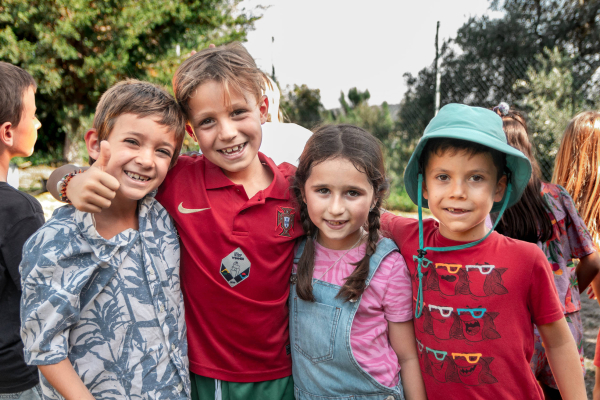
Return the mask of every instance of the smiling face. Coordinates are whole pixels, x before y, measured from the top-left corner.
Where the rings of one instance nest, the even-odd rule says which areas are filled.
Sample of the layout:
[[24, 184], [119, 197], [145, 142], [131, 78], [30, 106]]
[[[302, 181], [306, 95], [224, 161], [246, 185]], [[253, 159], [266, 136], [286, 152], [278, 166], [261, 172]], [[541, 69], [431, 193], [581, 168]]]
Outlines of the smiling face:
[[307, 205], [308, 213], [311, 220], [319, 230], [318, 237], [320, 244], [331, 249], [349, 249], [356, 243], [361, 234], [360, 228], [367, 222], [370, 207], [374, 204], [374, 190], [366, 175], [358, 170], [351, 162], [343, 158], [328, 159], [313, 166], [310, 175], [305, 184], [303, 194], [304, 200]]
[[[124, 201], [137, 201], [156, 188], [162, 183], [168, 171], [170, 163], [176, 147], [175, 133], [167, 127], [158, 123], [158, 117], [139, 117], [133, 114], [123, 114], [117, 118], [114, 126], [107, 139], [110, 145], [110, 159], [104, 171], [112, 175], [119, 181], [120, 185], [115, 198]], [[91, 158], [97, 159], [99, 155], [99, 146], [91, 145], [88, 141], [88, 150]], [[93, 130], [92, 135], [97, 135]]]
[[250, 94], [244, 94], [231, 90], [229, 96], [229, 104], [222, 84], [215, 81], [208, 81], [199, 85], [189, 103], [192, 127], [202, 152], [207, 159], [221, 168], [226, 175], [230, 177], [249, 168], [260, 168], [261, 165], [257, 155], [262, 139], [262, 131], [261, 124], [266, 123], [268, 107], [264, 96], [257, 102], [254, 96]]
[[14, 136], [13, 156], [29, 157], [33, 152], [34, 146], [37, 139], [37, 130], [42, 126], [36, 116], [36, 110], [34, 89], [31, 85], [23, 94], [22, 111], [20, 120], [17, 126], [11, 128]]
[[470, 155], [463, 151], [458, 151], [454, 154], [450, 151], [446, 151], [442, 154], [431, 154], [425, 170], [425, 183], [423, 187], [423, 197], [428, 200], [429, 208], [433, 215], [440, 221], [440, 234], [449, 239], [459, 241], [473, 241], [483, 238], [487, 232], [485, 220], [495, 202], [501, 201], [506, 187], [506, 175], [497, 182], [497, 171], [490, 154], [484, 153]]

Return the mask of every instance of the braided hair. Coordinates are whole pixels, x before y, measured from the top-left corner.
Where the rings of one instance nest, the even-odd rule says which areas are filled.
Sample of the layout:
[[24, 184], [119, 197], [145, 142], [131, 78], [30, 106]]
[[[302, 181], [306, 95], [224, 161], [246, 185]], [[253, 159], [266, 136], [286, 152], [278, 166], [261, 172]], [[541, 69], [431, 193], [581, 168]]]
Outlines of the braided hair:
[[380, 226], [380, 208], [389, 188], [389, 183], [385, 175], [385, 169], [381, 143], [367, 131], [352, 125], [342, 124], [338, 125], [326, 125], [317, 128], [307, 143], [301, 156], [292, 187], [306, 237], [306, 242], [304, 251], [298, 263], [297, 278], [297, 293], [300, 298], [306, 301], [316, 301], [312, 292], [312, 280], [314, 269], [315, 247], [314, 242], [318, 229], [310, 219], [307, 205], [303, 199], [304, 186], [311, 173], [312, 167], [324, 161], [338, 157], [350, 161], [358, 170], [366, 175], [374, 190], [374, 204], [368, 215], [364, 228], [368, 232], [365, 256], [359, 261], [351, 275], [347, 277], [337, 296], [346, 300], [357, 300], [362, 294], [366, 286], [365, 282], [368, 276], [370, 258], [375, 252], [377, 244], [380, 238], [379, 230]]

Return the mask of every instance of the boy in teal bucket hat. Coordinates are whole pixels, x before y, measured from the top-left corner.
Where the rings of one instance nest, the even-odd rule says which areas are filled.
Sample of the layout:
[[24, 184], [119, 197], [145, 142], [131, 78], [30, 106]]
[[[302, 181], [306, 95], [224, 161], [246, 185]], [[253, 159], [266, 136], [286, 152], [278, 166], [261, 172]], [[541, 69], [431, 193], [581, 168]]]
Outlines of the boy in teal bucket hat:
[[[427, 394], [430, 399], [543, 399], [544, 395], [529, 366], [533, 351], [533, 323], [539, 327], [558, 386], [564, 398], [585, 399], [586, 395], [576, 346], [565, 320], [553, 281], [551, 269], [542, 251], [535, 244], [509, 239], [485, 227], [485, 218], [491, 211], [500, 213], [517, 202], [528, 182], [531, 172], [531, 166], [526, 156], [507, 144], [500, 117], [490, 110], [458, 104], [448, 104], [430, 122], [409, 161], [404, 177], [407, 192], [418, 207], [419, 221], [386, 213], [381, 217], [382, 230], [395, 240], [407, 261], [413, 279], [413, 295], [415, 302], [415, 332]], [[422, 207], [428, 208], [437, 219], [422, 219]]]

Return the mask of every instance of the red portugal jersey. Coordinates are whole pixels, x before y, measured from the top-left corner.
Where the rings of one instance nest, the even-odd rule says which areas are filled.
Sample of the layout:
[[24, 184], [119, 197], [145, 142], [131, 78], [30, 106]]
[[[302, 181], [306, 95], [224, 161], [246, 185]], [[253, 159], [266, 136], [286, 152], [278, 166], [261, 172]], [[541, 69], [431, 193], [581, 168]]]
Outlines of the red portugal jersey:
[[253, 382], [277, 379], [291, 375], [291, 361], [289, 347], [287, 302], [295, 239], [303, 234], [299, 216], [292, 203], [289, 185], [296, 168], [286, 163], [276, 166], [271, 159], [259, 153], [260, 161], [272, 170], [274, 178], [270, 186], [249, 199], [242, 185], [238, 185], [229, 180], [221, 169], [202, 156], [193, 157], [181, 156], [174, 168], [169, 172], [156, 197], [174, 219], [181, 242], [181, 283], [184, 296], [189, 350], [190, 370], [197, 375], [228, 381]]

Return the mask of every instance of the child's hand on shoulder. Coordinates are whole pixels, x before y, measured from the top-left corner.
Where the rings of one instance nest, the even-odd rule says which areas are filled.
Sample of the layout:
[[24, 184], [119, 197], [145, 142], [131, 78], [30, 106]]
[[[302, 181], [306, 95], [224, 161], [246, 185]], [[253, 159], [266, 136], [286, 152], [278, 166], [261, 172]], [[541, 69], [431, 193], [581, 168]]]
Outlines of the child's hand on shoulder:
[[120, 184], [116, 178], [104, 171], [110, 159], [110, 144], [106, 141], [102, 141], [100, 145], [101, 147], [100, 154], [97, 160], [88, 170], [73, 177], [70, 181], [66, 189], [66, 194], [68, 198], [77, 209], [84, 212], [97, 213], [102, 211], [102, 209], [110, 207], [112, 200], [115, 196]]

